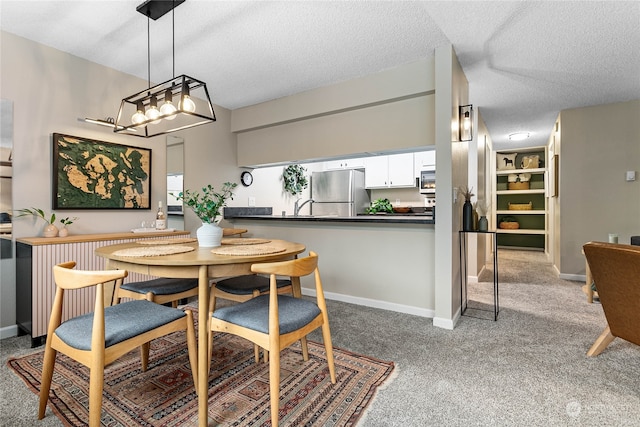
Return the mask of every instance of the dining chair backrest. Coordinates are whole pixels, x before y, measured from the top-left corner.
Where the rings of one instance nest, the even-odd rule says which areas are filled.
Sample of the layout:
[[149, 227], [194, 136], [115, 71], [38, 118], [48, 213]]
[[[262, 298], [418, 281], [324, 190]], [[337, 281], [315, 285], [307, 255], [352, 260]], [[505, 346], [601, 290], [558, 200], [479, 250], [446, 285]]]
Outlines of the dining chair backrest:
[[[148, 364], [149, 344], [152, 340], [177, 331], [185, 331], [189, 357], [194, 383], [197, 381], [197, 361], [195, 331], [191, 311], [185, 311], [156, 304], [147, 300], [136, 300], [105, 307], [104, 284], [112, 281], [121, 282], [128, 274], [126, 270], [87, 271], [74, 269], [76, 263], [72, 261], [53, 266], [53, 275], [57, 286], [49, 322], [43, 363], [38, 414], [39, 420], [44, 417], [53, 377], [56, 355], [59, 352], [89, 368], [89, 426], [96, 427], [100, 425], [102, 396], [104, 384], [104, 367], [136, 348], [140, 348], [142, 371], [146, 370]], [[95, 286], [95, 303], [93, 312], [72, 317], [62, 322], [62, 317], [65, 292], [88, 287]]]
[[[640, 246], [599, 242], [589, 242], [583, 247], [599, 296], [611, 336], [621, 338], [636, 344], [640, 345], [640, 293]], [[613, 338], [600, 349], [601, 352]]]

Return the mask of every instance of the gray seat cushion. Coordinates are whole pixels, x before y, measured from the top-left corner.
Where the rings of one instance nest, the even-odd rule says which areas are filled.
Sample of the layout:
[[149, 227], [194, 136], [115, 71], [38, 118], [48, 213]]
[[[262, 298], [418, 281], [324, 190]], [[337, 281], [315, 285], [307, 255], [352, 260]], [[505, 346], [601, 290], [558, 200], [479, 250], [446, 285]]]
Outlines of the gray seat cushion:
[[126, 283], [122, 284], [120, 288], [130, 291], [142, 294], [146, 294], [151, 291], [154, 295], [169, 295], [187, 291], [198, 287], [198, 279], [165, 278], [158, 278], [150, 280], [138, 282]]
[[[236, 295], [251, 295], [255, 289], [259, 290], [261, 293], [269, 290], [270, 286], [270, 278], [258, 275], [245, 275], [222, 280], [216, 282], [216, 288], [225, 292]], [[280, 288], [292, 285], [289, 279], [277, 279], [277, 287]]]
[[[136, 300], [105, 308], [105, 348], [106, 348], [186, 316], [184, 311], [156, 304], [146, 300]], [[62, 341], [75, 348], [82, 350], [91, 350], [91, 345], [93, 318], [93, 312], [66, 321], [59, 326], [55, 332]]]
[[[269, 295], [263, 295], [242, 303], [218, 309], [213, 312], [212, 316], [217, 319], [223, 320], [244, 327], [264, 333], [268, 333], [269, 321]], [[298, 329], [308, 324], [321, 312], [318, 306], [314, 302], [300, 298], [296, 298], [286, 295], [278, 295], [278, 310], [279, 316], [280, 334], [285, 334]]]

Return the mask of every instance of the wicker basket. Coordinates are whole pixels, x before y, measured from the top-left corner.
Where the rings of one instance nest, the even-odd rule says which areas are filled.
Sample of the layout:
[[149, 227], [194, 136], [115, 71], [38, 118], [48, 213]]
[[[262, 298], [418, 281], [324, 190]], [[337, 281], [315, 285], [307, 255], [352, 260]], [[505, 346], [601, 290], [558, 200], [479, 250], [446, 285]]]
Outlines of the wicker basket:
[[519, 227], [519, 223], [517, 222], [508, 222], [504, 221], [499, 224], [499, 228], [504, 229], [518, 229]]
[[532, 202], [528, 202], [530, 203], [508, 203], [508, 210], [532, 210]]
[[508, 185], [508, 190], [526, 190], [530, 189], [530, 184], [527, 180], [526, 182], [509, 182]]

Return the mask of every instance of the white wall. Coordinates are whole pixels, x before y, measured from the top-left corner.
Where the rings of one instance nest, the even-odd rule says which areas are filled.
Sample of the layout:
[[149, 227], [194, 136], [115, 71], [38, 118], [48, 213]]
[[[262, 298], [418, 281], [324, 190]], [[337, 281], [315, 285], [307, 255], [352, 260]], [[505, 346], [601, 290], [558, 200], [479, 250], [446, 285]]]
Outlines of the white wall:
[[581, 249], [587, 241], [607, 241], [609, 233], [618, 233], [619, 242], [629, 244], [631, 235], [640, 235], [640, 175], [632, 182], [625, 182], [625, 171], [640, 171], [640, 100], [633, 101], [565, 110], [560, 113], [561, 131], [560, 169], [559, 173], [560, 221], [559, 229], [560, 249], [560, 262], [557, 267], [566, 278], [585, 274], [585, 264]]

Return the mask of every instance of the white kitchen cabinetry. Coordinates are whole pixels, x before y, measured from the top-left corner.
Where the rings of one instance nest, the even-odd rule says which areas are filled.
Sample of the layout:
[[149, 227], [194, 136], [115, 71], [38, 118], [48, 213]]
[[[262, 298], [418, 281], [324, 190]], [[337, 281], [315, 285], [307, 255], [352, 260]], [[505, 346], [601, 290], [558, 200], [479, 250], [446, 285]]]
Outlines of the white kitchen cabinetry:
[[324, 170], [350, 169], [357, 168], [364, 168], [365, 164], [366, 158], [353, 158], [349, 159], [345, 159], [329, 161], [324, 162]]
[[435, 150], [430, 150], [428, 151], [422, 151], [414, 153], [414, 172], [416, 178], [420, 178], [420, 172], [425, 169], [431, 168], [435, 169], [436, 161], [436, 154]]
[[365, 184], [366, 188], [384, 188], [415, 187], [416, 183], [414, 171], [414, 157], [413, 153], [405, 153], [391, 155], [370, 157], [366, 159], [366, 165]]
[[[495, 195], [492, 205], [494, 222], [498, 236], [498, 245], [502, 247], [531, 248], [546, 250], [547, 240], [547, 214], [548, 206], [546, 194], [546, 174], [547, 170], [546, 151], [545, 146], [504, 152], [496, 152], [494, 174]], [[509, 176], [522, 176], [522, 174], [530, 174], [529, 189], [509, 189]], [[538, 156], [539, 164], [537, 168], [521, 168], [524, 156]], [[519, 224], [519, 229], [500, 229], [500, 221], [508, 219]], [[510, 165], [512, 160], [515, 169], [499, 169], [500, 161], [504, 162], [505, 157]], [[532, 208], [524, 210], [513, 208], [519, 206], [528, 205], [530, 203]]]

